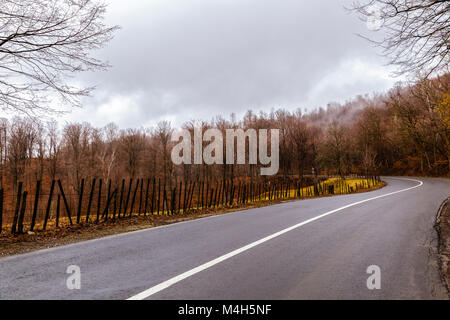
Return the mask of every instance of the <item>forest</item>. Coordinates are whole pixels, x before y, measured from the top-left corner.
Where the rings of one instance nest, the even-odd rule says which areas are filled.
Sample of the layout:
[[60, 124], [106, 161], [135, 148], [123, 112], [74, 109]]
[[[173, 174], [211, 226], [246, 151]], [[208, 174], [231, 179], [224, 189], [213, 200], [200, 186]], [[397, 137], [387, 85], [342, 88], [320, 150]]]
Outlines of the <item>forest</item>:
[[[48, 225], [58, 228], [63, 225], [105, 221], [111, 219], [145, 215], [171, 215], [231, 208], [287, 200], [366, 191], [383, 186], [380, 175], [450, 176], [450, 73], [439, 77], [422, 80], [410, 85], [399, 85], [385, 93], [371, 96], [360, 96], [344, 104], [332, 104], [311, 112], [293, 111], [282, 109], [256, 113], [250, 110], [239, 121], [233, 113], [228, 120], [218, 116], [208, 122], [193, 119], [183, 124], [182, 128], [191, 131], [215, 128], [224, 133], [228, 129], [279, 129], [279, 170], [277, 176], [260, 176], [261, 163], [253, 164], [186, 164], [174, 165], [171, 156], [172, 147], [179, 141], [172, 141], [172, 134], [176, 129], [167, 121], [160, 122], [153, 128], [135, 128], [121, 129], [113, 123], [97, 129], [88, 123], [67, 123], [61, 127], [57, 120], [43, 121], [32, 117], [1, 119], [0, 131], [0, 231], [11, 228], [10, 234], [22, 234], [25, 227], [33, 232], [36, 225], [44, 231]], [[250, 157], [247, 146], [244, 157]]]
[[[280, 129], [280, 167], [278, 176], [331, 174], [343, 176], [355, 173], [366, 175], [415, 175], [448, 176], [450, 171], [450, 73], [439, 77], [393, 88], [388, 93], [371, 96], [360, 96], [344, 104], [329, 104], [326, 109], [322, 108], [311, 112], [293, 111], [282, 109], [273, 110], [269, 113], [248, 111], [241, 120], [232, 114], [229, 120], [219, 116], [209, 121], [190, 120], [182, 126], [192, 131], [195, 125], [199, 125], [205, 130], [213, 127], [224, 131], [229, 128]], [[193, 164], [173, 165], [170, 157], [171, 149], [174, 143], [169, 140], [174, 129], [169, 122], [163, 121], [153, 128], [135, 128], [121, 129], [113, 123], [97, 129], [88, 123], [67, 123], [61, 128], [55, 120], [45, 121], [28, 117], [16, 117], [10, 120], [0, 119], [0, 188], [14, 188], [20, 180], [26, 185], [34, 185], [36, 180], [47, 181], [62, 179], [75, 193], [79, 191], [82, 179], [99, 178], [117, 183], [124, 179], [140, 177], [156, 177], [161, 179], [164, 185], [171, 185], [175, 180], [226, 179], [241, 177], [257, 177], [259, 165], [243, 164], [203, 165]]]

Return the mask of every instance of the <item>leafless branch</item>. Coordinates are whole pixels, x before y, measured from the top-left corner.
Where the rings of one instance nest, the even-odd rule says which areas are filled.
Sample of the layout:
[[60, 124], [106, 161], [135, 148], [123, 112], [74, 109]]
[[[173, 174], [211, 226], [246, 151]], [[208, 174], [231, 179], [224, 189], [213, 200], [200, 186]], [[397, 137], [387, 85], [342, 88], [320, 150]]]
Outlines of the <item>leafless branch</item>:
[[418, 75], [426, 78], [432, 75], [438, 75], [449, 71], [448, 67], [450, 58], [450, 0], [371, 0], [367, 1], [355, 1], [351, 9], [357, 12], [363, 20], [373, 17], [375, 7], [383, 23], [385, 35], [381, 41], [371, 40], [374, 44], [382, 48], [384, 55], [389, 58], [389, 63], [398, 67], [397, 75], [406, 74]]
[[107, 26], [103, 23], [106, 5], [95, 0], [0, 0], [0, 107], [5, 111], [11, 111], [33, 115], [45, 113], [56, 113], [61, 112], [60, 108], [55, 106], [57, 101], [69, 106], [75, 107], [80, 106], [80, 97], [88, 95], [94, 87], [79, 88], [71, 83], [70, 79], [77, 73], [90, 70], [103, 70], [107, 68], [108, 64], [90, 56], [90, 51], [104, 46], [112, 37], [118, 26]]

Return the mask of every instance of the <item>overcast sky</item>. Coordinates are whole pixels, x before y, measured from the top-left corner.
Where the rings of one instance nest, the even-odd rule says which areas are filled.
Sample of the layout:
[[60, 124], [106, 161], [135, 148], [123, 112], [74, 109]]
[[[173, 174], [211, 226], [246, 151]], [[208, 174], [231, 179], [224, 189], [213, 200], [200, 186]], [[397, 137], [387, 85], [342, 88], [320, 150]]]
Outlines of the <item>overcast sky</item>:
[[385, 66], [386, 60], [379, 56], [379, 51], [355, 33], [371, 34], [365, 23], [343, 9], [352, 1], [338, 0], [145, 0], [110, 0], [106, 23], [123, 27], [105, 49], [94, 52], [94, 56], [107, 60], [114, 66], [107, 71], [80, 75], [79, 79], [82, 83], [99, 86], [92, 96], [83, 100], [85, 107], [64, 117], [68, 121], [88, 121], [98, 127], [114, 121], [121, 127], [151, 126], [162, 120], [170, 120], [175, 127], [190, 119], [209, 119], [220, 114], [227, 118], [233, 112], [240, 116], [248, 109], [269, 111], [274, 108], [311, 110], [331, 102], [344, 102], [359, 94], [385, 91], [400, 79], [390, 78], [391, 69]]

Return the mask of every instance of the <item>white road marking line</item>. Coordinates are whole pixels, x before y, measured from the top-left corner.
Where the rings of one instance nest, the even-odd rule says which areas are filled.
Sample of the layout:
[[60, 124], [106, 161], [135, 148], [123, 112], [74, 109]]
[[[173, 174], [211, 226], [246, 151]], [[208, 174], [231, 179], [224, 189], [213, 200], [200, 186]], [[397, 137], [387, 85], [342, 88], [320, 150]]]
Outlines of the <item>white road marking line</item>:
[[300, 227], [317, 220], [337, 212], [353, 206], [373, 200], [399, 193], [407, 191], [422, 186], [423, 182], [419, 180], [403, 178], [399, 178], [402, 180], [408, 180], [420, 183], [418, 185], [397, 191], [374, 197], [356, 202], [327, 212], [287, 228], [261, 239], [223, 255], [217, 258], [192, 269], [163, 282], [137, 294], [127, 299], [128, 300], [142, 300], [163, 290], [187, 278], [211, 267], [230, 258], [261, 244]]

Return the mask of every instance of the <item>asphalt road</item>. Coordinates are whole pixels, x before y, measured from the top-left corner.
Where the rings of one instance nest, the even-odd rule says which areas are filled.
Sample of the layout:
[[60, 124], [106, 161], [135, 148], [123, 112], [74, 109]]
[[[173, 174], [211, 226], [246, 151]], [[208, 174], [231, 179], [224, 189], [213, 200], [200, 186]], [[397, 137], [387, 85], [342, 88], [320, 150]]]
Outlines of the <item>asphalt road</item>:
[[[413, 181], [402, 178], [384, 178], [388, 186], [372, 192], [283, 203], [268, 207], [247, 210], [68, 245], [0, 259], [0, 299], [273, 299], [438, 299], [447, 297], [439, 277], [435, 251], [437, 235], [433, 227], [437, 210], [442, 201], [450, 195], [450, 179], [417, 178]], [[70, 275], [66, 273], [68, 265], [78, 265], [81, 271], [81, 289], [69, 290], [65, 283]], [[372, 265], [379, 266], [381, 273], [381, 289], [368, 290], [366, 283], [368, 277], [367, 268]]]

